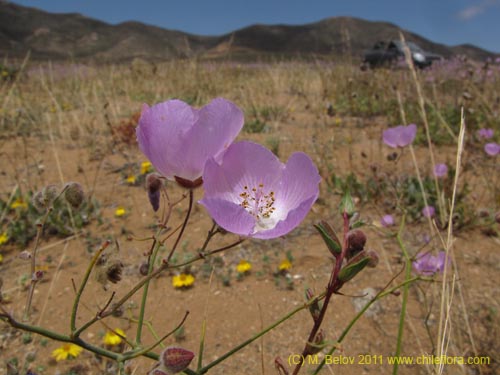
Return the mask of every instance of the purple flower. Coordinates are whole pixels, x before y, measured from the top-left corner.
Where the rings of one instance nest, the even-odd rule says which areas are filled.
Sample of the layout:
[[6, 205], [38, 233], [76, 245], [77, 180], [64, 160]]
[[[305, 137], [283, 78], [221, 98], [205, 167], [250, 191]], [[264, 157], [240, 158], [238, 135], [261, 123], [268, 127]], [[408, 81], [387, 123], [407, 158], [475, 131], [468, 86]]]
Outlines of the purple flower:
[[387, 227], [395, 225], [393, 224], [395, 223], [393, 218], [392, 215], [384, 215], [380, 220], [381, 225], [384, 227]]
[[484, 150], [488, 155], [493, 156], [494, 156], [500, 153], [500, 145], [496, 143], [488, 143], [484, 146]]
[[233, 144], [227, 150], [219, 164], [214, 158], [207, 162], [203, 175], [205, 195], [201, 201], [217, 224], [228, 231], [244, 236], [266, 239], [282, 236], [289, 232], [303, 220], [318, 197], [320, 177], [317, 169], [309, 157], [303, 153], [293, 153], [285, 166], [271, 151], [258, 144], [244, 141]]
[[422, 209], [422, 213], [424, 217], [433, 217], [435, 214], [435, 208], [432, 206], [426, 206]]
[[444, 251], [440, 251], [436, 257], [428, 253], [419, 256], [412, 264], [414, 271], [418, 274], [425, 276], [431, 276], [438, 272], [442, 273], [446, 264], [446, 254]]
[[199, 184], [206, 161], [211, 158], [220, 160], [224, 151], [234, 140], [242, 128], [244, 121], [242, 111], [232, 103], [219, 97], [198, 110], [179, 100], [169, 100], [150, 107], [144, 103], [136, 132], [140, 149], [162, 175], [171, 180], [182, 180]]
[[481, 128], [483, 129], [479, 129], [476, 134], [479, 138], [488, 139], [492, 138], [494, 134], [494, 130], [490, 128]]
[[448, 168], [446, 164], [442, 163], [440, 164], [436, 164], [434, 168], [434, 175], [439, 178], [440, 177], [444, 177], [446, 176], [448, 172]]
[[383, 140], [385, 144], [393, 148], [401, 147], [405, 147], [411, 144], [415, 138], [417, 130], [416, 124], [411, 124], [407, 126], [402, 125], [387, 129], [383, 133]]

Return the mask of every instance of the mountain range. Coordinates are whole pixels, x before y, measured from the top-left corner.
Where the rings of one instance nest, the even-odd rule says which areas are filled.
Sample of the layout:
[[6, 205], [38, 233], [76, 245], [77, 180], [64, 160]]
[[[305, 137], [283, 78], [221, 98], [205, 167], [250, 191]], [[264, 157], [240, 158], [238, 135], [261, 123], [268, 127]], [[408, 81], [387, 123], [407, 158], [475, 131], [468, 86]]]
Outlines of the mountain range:
[[414, 33], [404, 30], [391, 23], [370, 21], [349, 17], [339, 17], [329, 18], [313, 23], [297, 26], [256, 24], [219, 36], [200, 36], [179, 31], [160, 28], [133, 21], [113, 25], [75, 13], [61, 14], [49, 13], [35, 8], [25, 7], [1, 0], [0, 5], [0, 57], [15, 58], [23, 58], [30, 51], [30, 58], [36, 60], [61, 60], [66, 59], [111, 62], [129, 61], [138, 58], [156, 61], [178, 58], [195, 57], [202, 59], [216, 59], [225, 58], [241, 60], [304, 58], [319, 57], [336, 58], [349, 56], [358, 58], [376, 42], [382, 40], [398, 39], [401, 31], [408, 41], [414, 41], [425, 50], [440, 54], [446, 58], [456, 55], [464, 55], [475, 60], [483, 60], [496, 54], [475, 46], [466, 44], [455, 46], [448, 46], [433, 42]]

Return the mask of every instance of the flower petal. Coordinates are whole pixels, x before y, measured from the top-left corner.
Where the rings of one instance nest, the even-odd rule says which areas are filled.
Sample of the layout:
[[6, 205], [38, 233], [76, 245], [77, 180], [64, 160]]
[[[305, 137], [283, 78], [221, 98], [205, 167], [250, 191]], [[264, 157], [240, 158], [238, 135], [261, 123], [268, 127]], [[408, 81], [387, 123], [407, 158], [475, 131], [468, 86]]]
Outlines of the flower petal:
[[179, 100], [170, 100], [165, 102], [157, 104], [151, 107], [144, 105], [136, 132], [138, 142], [141, 150], [148, 158], [157, 170], [167, 178], [172, 179], [179, 170], [178, 162], [182, 160], [180, 153], [181, 143], [183, 136], [196, 121], [198, 117], [197, 111], [187, 104]]
[[284, 220], [278, 222], [276, 226], [272, 229], [266, 231], [262, 231], [255, 233], [252, 237], [263, 239], [269, 239], [279, 237], [284, 235], [288, 233], [300, 224], [306, 216], [310, 210], [317, 197], [315, 196], [302, 202], [299, 206], [294, 209], [290, 211]]
[[243, 236], [250, 236], [253, 232], [255, 225], [255, 219], [241, 206], [232, 202], [223, 199], [211, 198], [204, 198], [198, 202], [203, 205], [208, 211], [210, 215], [219, 226], [228, 231]]
[[398, 147], [405, 147], [411, 144], [415, 138], [416, 137], [417, 127], [414, 123], [402, 128], [400, 135]]
[[179, 157], [178, 162], [184, 172], [184, 178], [194, 180], [201, 176], [205, 163], [207, 159], [213, 157], [218, 161], [242, 129], [244, 122], [243, 114], [241, 110], [231, 102], [221, 98], [217, 98], [204, 107], [200, 109], [198, 119], [191, 129], [183, 135], [182, 147], [179, 151]]
[[484, 146], [484, 150], [488, 155], [493, 156], [494, 156], [500, 153], [500, 145], [496, 143], [488, 143]]
[[[260, 184], [264, 184], [264, 189], [268, 190], [277, 189], [282, 172], [285, 167], [272, 152], [260, 145], [252, 142], [242, 141], [233, 144], [229, 147], [224, 155], [220, 165], [221, 171], [216, 172], [213, 162], [207, 169], [209, 163], [207, 162], [203, 176], [205, 193], [211, 196], [215, 194], [218, 196], [222, 193], [224, 189], [229, 189], [235, 203], [239, 194], [243, 192], [245, 185], [250, 189]], [[222, 185], [222, 181], [217, 182], [216, 179], [222, 179], [223, 175], [226, 181], [226, 185]], [[215, 172], [218, 175], [211, 175]]]
[[321, 178], [316, 167], [308, 156], [300, 151], [291, 155], [284, 169], [279, 191], [276, 196], [276, 206], [278, 210], [285, 206], [290, 210], [294, 209], [300, 205], [304, 200], [314, 197], [314, 202], [319, 194], [319, 185]]
[[395, 127], [384, 130], [383, 135], [383, 140], [386, 145], [393, 148], [398, 148], [399, 130], [400, 126], [397, 127]]

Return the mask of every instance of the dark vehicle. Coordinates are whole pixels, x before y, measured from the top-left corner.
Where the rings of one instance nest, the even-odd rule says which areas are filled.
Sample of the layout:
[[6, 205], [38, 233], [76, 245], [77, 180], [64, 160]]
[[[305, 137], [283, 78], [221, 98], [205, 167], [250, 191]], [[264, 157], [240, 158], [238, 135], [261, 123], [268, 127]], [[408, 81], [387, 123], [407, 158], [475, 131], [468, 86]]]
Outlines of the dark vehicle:
[[[377, 42], [372, 49], [365, 52], [364, 57], [364, 65], [368, 65], [372, 68], [382, 66], [390, 66], [405, 60], [404, 43], [397, 40], [393, 40], [388, 43], [384, 42]], [[442, 56], [422, 50], [418, 45], [412, 42], [405, 42], [410, 51], [411, 57], [415, 66], [422, 68], [430, 66], [434, 60], [442, 60]]]

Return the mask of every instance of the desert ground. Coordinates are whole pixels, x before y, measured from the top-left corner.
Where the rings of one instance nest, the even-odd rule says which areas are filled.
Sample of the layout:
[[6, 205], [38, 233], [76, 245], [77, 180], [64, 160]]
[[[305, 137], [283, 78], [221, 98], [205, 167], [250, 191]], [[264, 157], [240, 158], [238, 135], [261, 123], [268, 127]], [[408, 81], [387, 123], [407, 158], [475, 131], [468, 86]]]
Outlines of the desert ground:
[[[93, 267], [80, 299], [75, 324], [80, 327], [128, 293], [147, 273], [147, 261], [155, 232], [166, 240], [157, 253], [154, 269], [168, 256], [188, 210], [187, 190], [170, 180], [165, 183], [172, 208], [167, 228], [157, 230], [167, 205], [163, 195], [160, 211], [153, 212], [145, 187], [145, 176], [154, 170], [137, 146], [135, 131], [143, 102], [151, 105], [176, 97], [199, 109], [218, 96], [230, 100], [245, 112], [245, 124], [237, 140], [250, 140], [268, 147], [284, 162], [297, 150], [309, 155], [321, 174], [320, 196], [303, 222], [289, 234], [272, 240], [247, 239], [230, 249], [207, 256], [198, 256], [213, 223], [205, 208], [197, 203], [204, 195], [203, 186], [194, 189], [194, 206], [170, 266], [150, 281], [143, 321], [142, 344], [146, 348], [168, 333], [174, 332], [150, 352], [158, 354], [166, 347], [181, 347], [195, 353], [189, 368], [194, 373], [205, 366], [208, 374], [292, 374], [313, 325], [305, 294], [308, 288], [318, 297], [325, 291], [335, 260], [313, 225], [324, 219], [342, 236], [343, 219], [339, 205], [346, 191], [352, 196], [369, 248], [378, 254], [378, 266], [362, 270], [331, 298], [322, 326], [324, 337], [315, 354], [307, 357], [300, 374], [316, 373], [320, 361], [327, 361], [320, 374], [380, 374], [394, 371], [390, 361], [396, 354], [416, 361], [399, 365], [399, 374], [497, 374], [499, 366], [500, 157], [485, 152], [484, 145], [500, 141], [500, 62], [482, 64], [456, 59], [419, 72], [408, 68], [364, 70], [348, 62], [284, 62], [247, 64], [188, 60], [154, 64], [139, 60], [123, 65], [18, 62], [19, 73], [0, 82], [0, 147], [2, 155], [0, 189], [1, 239], [0, 374], [148, 374], [156, 361], [144, 356], [125, 362], [122, 368], [105, 356], [85, 350], [71, 358], [56, 361], [52, 353], [63, 344], [52, 336], [12, 327], [8, 318], [63, 335], [70, 335], [73, 305], [91, 260], [107, 240], [106, 258]], [[135, 342], [144, 289], [137, 291], [112, 315], [96, 321], [80, 334], [81, 341], [115, 352], [127, 352]], [[48, 217], [33, 204], [33, 196], [51, 184], [60, 190], [70, 182], [77, 182], [83, 187], [84, 202], [76, 209], [59, 197]], [[415, 123], [418, 134], [410, 147], [392, 148], [384, 143], [382, 134], [387, 128]], [[411, 265], [422, 253], [437, 254], [444, 250], [448, 255], [447, 271], [421, 276]], [[238, 235], [218, 232], [207, 246], [208, 251], [238, 242]], [[35, 269], [41, 276], [35, 284], [29, 317], [25, 313], [32, 277], [32, 255], [37, 248]], [[211, 363], [273, 324], [273, 328], [212, 367]], [[118, 345], [103, 344], [106, 333], [119, 328], [124, 334]], [[195, 277], [192, 285], [174, 287], [174, 277], [181, 273]], [[121, 274], [112, 281], [106, 272], [110, 264], [119, 264]], [[432, 174], [437, 163], [447, 164], [447, 175], [437, 178]], [[436, 213], [430, 220], [421, 214], [426, 202], [436, 207]], [[441, 366], [422, 359], [435, 355], [451, 361]], [[482, 360], [481, 364], [458, 364], [456, 358]], [[395, 225], [381, 225], [383, 215], [392, 215]], [[357, 319], [358, 312], [377, 295], [377, 300]], [[244, 273], [237, 266], [245, 260], [252, 268]], [[486, 138], [480, 129], [493, 129], [492, 138]], [[286, 370], [276, 368], [277, 357]]]

